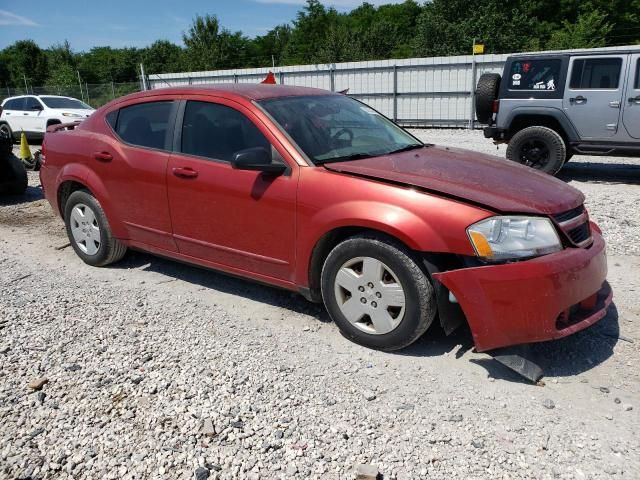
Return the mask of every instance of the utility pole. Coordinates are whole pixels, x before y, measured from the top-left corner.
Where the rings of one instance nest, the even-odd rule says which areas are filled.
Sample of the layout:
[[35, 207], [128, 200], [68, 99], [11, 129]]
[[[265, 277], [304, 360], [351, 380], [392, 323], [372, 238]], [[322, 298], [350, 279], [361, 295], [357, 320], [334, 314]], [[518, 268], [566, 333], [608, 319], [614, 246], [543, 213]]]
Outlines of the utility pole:
[[147, 90], [147, 86], [145, 74], [144, 69], [144, 67], [142, 63], [140, 63], [141, 80], [142, 84], [142, 90], [145, 91]]
[[272, 66], [275, 71], [275, 58], [273, 54], [271, 56], [272, 62]]
[[469, 123], [468, 128], [473, 130], [475, 121], [475, 92], [477, 71], [476, 58], [475, 59], [476, 51], [476, 40], [474, 37], [473, 42], [472, 51], [471, 86], [471, 93], [470, 97], [471, 101], [471, 106]]
[[26, 75], [26, 74], [23, 73], [23, 77], [25, 86], [25, 94], [29, 94], [28, 89]]
[[82, 86], [82, 84], [80, 75], [79, 70], [77, 70], [77, 74], [78, 80], [81, 96], [81, 99], [84, 103], [84, 94]]

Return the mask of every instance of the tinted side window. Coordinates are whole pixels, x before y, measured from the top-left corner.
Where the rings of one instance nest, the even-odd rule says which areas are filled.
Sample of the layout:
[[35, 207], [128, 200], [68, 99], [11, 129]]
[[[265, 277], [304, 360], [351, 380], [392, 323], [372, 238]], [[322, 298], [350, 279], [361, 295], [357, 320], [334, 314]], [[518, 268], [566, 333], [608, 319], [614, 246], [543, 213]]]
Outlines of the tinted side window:
[[164, 149], [172, 108], [173, 102], [169, 101], [164, 101], [160, 102], [151, 102], [134, 105], [120, 109], [116, 126], [116, 132], [121, 139], [128, 143], [139, 146], [160, 149]]
[[24, 98], [17, 98], [19, 99], [14, 99], [7, 101], [4, 107], [4, 110], [23, 110], [24, 100]]
[[637, 60], [636, 67], [635, 78], [634, 89], [636, 89], [636, 90], [640, 89], [640, 59]]
[[32, 110], [41, 109], [43, 108], [40, 102], [34, 97], [27, 97], [25, 103], [24, 109], [27, 110]]
[[560, 76], [562, 60], [558, 58], [552, 59], [543, 59], [530, 60], [528, 59], [516, 60], [512, 61], [508, 83], [510, 90], [546, 90], [553, 91], [557, 89]]
[[571, 89], [618, 89], [622, 62], [622, 58], [598, 58], [596, 59], [580, 59], [573, 62], [570, 86]]
[[186, 105], [182, 129], [181, 150], [184, 153], [230, 162], [236, 152], [249, 148], [262, 147], [271, 153], [271, 147], [268, 141], [259, 130], [245, 115], [227, 106], [206, 102], [190, 101]]
[[105, 117], [107, 122], [111, 127], [111, 128], [115, 130], [118, 116], [119, 110], [114, 110], [106, 115]]

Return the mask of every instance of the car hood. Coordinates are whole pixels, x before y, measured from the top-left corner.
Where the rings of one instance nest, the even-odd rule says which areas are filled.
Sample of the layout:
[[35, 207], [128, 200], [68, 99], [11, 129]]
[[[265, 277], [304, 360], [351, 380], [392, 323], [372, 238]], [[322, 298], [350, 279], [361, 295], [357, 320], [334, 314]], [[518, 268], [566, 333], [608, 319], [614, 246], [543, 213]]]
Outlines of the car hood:
[[551, 176], [498, 157], [460, 149], [436, 146], [428, 146], [422, 149], [365, 159], [324, 164], [325, 169], [337, 172], [356, 175], [372, 179], [411, 186], [478, 204], [503, 213], [521, 213], [554, 214], [572, 209], [584, 203], [584, 195], [578, 190]]

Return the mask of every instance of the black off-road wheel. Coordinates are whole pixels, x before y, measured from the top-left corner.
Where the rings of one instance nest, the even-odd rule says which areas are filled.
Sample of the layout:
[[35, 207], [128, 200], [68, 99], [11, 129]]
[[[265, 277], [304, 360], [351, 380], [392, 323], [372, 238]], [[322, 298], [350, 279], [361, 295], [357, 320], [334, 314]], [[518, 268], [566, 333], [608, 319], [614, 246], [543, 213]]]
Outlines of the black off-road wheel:
[[541, 171], [554, 176], [562, 167], [565, 161], [566, 155], [566, 146], [561, 136], [554, 130], [546, 127], [538, 126], [533, 126], [524, 129], [515, 134], [509, 142], [506, 153], [506, 158], [513, 161]]
[[99, 203], [88, 190], [79, 190], [72, 193], [66, 202], [64, 215], [66, 228], [69, 240], [77, 255], [86, 263], [93, 266], [105, 266], [118, 261], [125, 255], [127, 248], [119, 241], [113, 235], [105, 214]]
[[475, 95], [475, 104], [476, 116], [479, 122], [483, 124], [489, 124], [493, 116], [493, 103], [498, 97], [501, 80], [501, 76], [499, 74], [487, 73], [481, 76], [478, 82]]
[[13, 145], [14, 141], [12, 129], [10, 127], [7, 123], [1, 123], [0, 126], [0, 137], [5, 137], [8, 139], [8, 143], [6, 143], [2, 142], [3, 151], [5, 147], [6, 149], [5, 145], [9, 145], [9, 152], [11, 152]]
[[321, 275], [321, 285], [323, 301], [331, 317], [345, 337], [366, 347], [388, 351], [404, 348], [420, 338], [432, 323], [436, 313], [436, 303], [434, 290], [427, 275], [420, 267], [412, 252], [399, 243], [382, 235], [364, 234], [352, 237], [337, 245], [326, 258]]

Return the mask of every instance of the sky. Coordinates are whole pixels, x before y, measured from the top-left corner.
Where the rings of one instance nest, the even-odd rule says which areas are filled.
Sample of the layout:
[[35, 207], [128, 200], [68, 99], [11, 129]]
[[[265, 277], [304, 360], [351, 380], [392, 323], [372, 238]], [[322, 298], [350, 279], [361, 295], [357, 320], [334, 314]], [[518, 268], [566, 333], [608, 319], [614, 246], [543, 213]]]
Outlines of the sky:
[[[116, 48], [127, 46], [144, 47], [161, 38], [182, 45], [181, 34], [187, 30], [196, 14], [216, 14], [223, 26], [233, 31], [241, 30], [245, 35], [252, 37], [264, 34], [276, 25], [292, 21], [305, 0], [81, 0], [0, 0], [0, 50], [20, 39], [32, 39], [43, 48], [68, 40], [74, 51], [84, 51], [96, 46], [110, 46]], [[363, 0], [328, 0], [321, 2], [328, 6], [333, 6], [340, 11], [347, 11], [361, 4]], [[400, 2], [400, 0], [367, 0], [374, 5]]]

